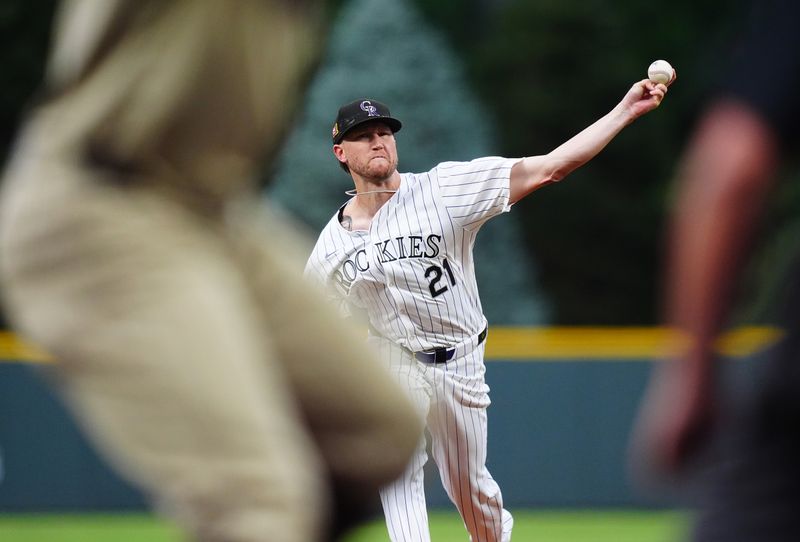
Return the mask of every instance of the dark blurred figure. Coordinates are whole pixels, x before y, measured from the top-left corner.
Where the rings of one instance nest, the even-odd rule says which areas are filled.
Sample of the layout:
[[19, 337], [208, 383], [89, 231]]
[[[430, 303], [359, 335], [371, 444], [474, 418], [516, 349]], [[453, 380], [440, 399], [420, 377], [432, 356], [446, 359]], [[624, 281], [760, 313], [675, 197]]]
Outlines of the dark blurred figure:
[[319, 48], [316, 2], [269, 0], [86, 0], [65, 2], [58, 17], [46, 85], [17, 142], [5, 179], [0, 207], [0, 271], [9, 315], [15, 327], [58, 359], [55, 378], [80, 423], [110, 461], [196, 539], [207, 541], [311, 541], [323, 539], [377, 503], [377, 489], [401, 473], [422, 431], [409, 401], [363, 344], [362, 335], [347, 326], [322, 302], [323, 295], [302, 280], [303, 264], [311, 245], [283, 218], [265, 212], [253, 182], [262, 158], [280, 144], [303, 79]]
[[[719, 75], [722, 86], [705, 109], [682, 160], [677, 179], [677, 195], [672, 220], [665, 291], [666, 320], [689, 340], [676, 360], [660, 364], [648, 389], [634, 436], [634, 462], [643, 461], [652, 475], [670, 476], [687, 473], [701, 455], [710, 459], [708, 477], [699, 477], [703, 489], [693, 541], [766, 542], [800, 540], [800, 287], [800, 267], [795, 267], [782, 296], [786, 304], [781, 325], [787, 332], [752, 381], [758, 383], [755, 394], [727, 397], [720, 393], [723, 373], [713, 347], [730, 314], [735, 297], [735, 288], [753, 244], [755, 233], [782, 160], [797, 147], [797, 127], [800, 121], [800, 2], [771, 0], [754, 4], [731, 61]], [[720, 440], [710, 453], [707, 446], [713, 434]]]

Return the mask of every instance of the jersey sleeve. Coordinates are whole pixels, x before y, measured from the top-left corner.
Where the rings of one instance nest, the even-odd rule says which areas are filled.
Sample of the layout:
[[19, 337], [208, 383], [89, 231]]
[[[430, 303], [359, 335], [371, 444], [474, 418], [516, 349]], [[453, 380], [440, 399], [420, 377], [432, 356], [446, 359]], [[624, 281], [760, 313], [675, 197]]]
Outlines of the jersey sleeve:
[[320, 259], [320, 243], [318, 241], [306, 263], [304, 271], [304, 278], [320, 285], [324, 285], [327, 283], [327, 279], [323, 263]]
[[327, 226], [321, 234], [307, 262], [304, 271], [304, 279], [314, 284], [324, 290], [325, 297], [329, 303], [336, 307], [339, 313], [344, 317], [348, 317], [352, 316], [352, 310], [350, 305], [347, 300], [346, 295], [337, 288], [337, 283], [333, 279], [333, 268], [328, 260], [325, 256], [330, 244]]
[[440, 164], [434, 169], [444, 204], [452, 220], [466, 230], [476, 230], [489, 219], [510, 209], [510, 173], [512, 166], [520, 160], [497, 157], [487, 157], [465, 162], [447, 162]]

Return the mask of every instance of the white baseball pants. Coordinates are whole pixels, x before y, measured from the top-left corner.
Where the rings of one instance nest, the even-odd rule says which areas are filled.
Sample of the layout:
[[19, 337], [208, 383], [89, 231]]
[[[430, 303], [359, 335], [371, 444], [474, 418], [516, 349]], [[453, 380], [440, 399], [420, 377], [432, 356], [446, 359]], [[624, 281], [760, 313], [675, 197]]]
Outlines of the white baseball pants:
[[[448, 363], [432, 364], [420, 362], [409, 352], [380, 337], [371, 337], [370, 341], [377, 345], [394, 375], [409, 393], [421, 416], [426, 422], [431, 439], [431, 450], [446, 492], [457, 508], [473, 542], [505, 542], [510, 540], [513, 521], [511, 514], [504, 509], [501, 491], [486, 467], [487, 451], [487, 408], [490, 403], [488, 386], [484, 380], [485, 366], [483, 361], [485, 342], [466, 353], [458, 352]], [[416, 452], [402, 476], [380, 492], [389, 535], [393, 542], [429, 542], [430, 538], [424, 488], [424, 466], [428, 459], [424, 434]]]

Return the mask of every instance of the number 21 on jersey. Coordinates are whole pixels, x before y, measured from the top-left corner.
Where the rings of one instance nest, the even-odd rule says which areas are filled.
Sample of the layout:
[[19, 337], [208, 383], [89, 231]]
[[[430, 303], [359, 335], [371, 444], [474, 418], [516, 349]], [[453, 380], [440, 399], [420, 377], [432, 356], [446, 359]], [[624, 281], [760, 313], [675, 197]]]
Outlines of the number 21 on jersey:
[[[424, 274], [425, 278], [429, 280], [429, 290], [434, 298], [449, 290], [448, 283], [452, 286], [456, 286], [456, 280], [448, 260], [444, 259], [441, 266], [434, 264], [427, 268]], [[446, 272], [447, 278], [444, 277], [444, 272]]]

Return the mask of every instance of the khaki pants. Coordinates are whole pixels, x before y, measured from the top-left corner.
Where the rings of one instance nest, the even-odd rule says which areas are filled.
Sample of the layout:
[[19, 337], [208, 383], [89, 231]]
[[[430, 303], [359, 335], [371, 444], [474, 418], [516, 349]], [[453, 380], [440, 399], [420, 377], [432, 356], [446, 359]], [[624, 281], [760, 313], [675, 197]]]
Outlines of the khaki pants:
[[[323, 539], [333, 486], [356, 509], [377, 494], [377, 489], [401, 473], [422, 431], [407, 398], [363, 344], [364, 334], [340, 321], [313, 286], [303, 282], [302, 269], [308, 246], [285, 219], [267, 213], [236, 177], [256, 146], [250, 139], [261, 133], [256, 128], [227, 147], [212, 137], [193, 137], [183, 146], [179, 135], [186, 125], [167, 110], [146, 124], [130, 121], [149, 137], [128, 139], [109, 116], [94, 125], [70, 108], [92, 101], [79, 95], [85, 90], [95, 92], [100, 103], [115, 101], [117, 113], [147, 104], [146, 92], [127, 94], [131, 87], [94, 85], [94, 73], [119, 60], [114, 47], [93, 58], [95, 68], [67, 84], [63, 99], [56, 97], [33, 115], [6, 174], [0, 206], [0, 276], [11, 323], [57, 359], [56, 377], [80, 424], [121, 473], [144, 490], [199, 541], [310, 541]], [[217, 164], [198, 176], [190, 153], [194, 144], [203, 150], [196, 161]], [[233, 182], [215, 193], [212, 181], [227, 170]], [[256, 2], [188, 2], [195, 6], [237, 6]], [[83, 119], [83, 126], [62, 126], [64, 116]], [[99, 159], [91, 148], [97, 140], [105, 145]], [[192, 119], [191, 135], [203, 125]]]

